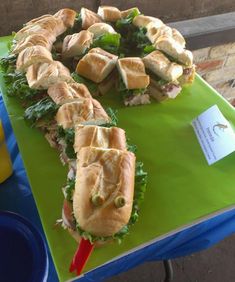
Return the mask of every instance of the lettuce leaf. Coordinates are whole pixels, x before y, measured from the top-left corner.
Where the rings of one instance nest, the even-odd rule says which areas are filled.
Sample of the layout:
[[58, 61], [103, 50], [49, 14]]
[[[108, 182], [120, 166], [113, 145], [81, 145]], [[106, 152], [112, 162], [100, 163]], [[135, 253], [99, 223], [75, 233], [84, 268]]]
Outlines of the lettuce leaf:
[[76, 159], [76, 153], [75, 153], [73, 145], [74, 145], [75, 134], [75, 130], [73, 128], [63, 129], [60, 125], [58, 128], [58, 138], [64, 140], [66, 144], [65, 152], [68, 158], [71, 159]]
[[15, 69], [16, 62], [17, 58], [17, 56], [13, 54], [10, 54], [9, 56], [1, 58], [0, 63], [0, 68], [2, 72], [7, 73], [13, 70], [14, 69]]
[[59, 106], [54, 103], [51, 98], [43, 98], [43, 99], [29, 107], [25, 110], [24, 117], [31, 125], [31, 126], [35, 126], [38, 121], [40, 120], [48, 121], [48, 122], [52, 120], [55, 115], [57, 111]]
[[13, 96], [23, 101], [24, 105], [30, 106], [28, 105], [32, 104], [36, 100], [41, 97], [44, 92], [42, 91], [36, 90], [29, 87], [25, 74], [18, 71], [16, 71], [16, 64], [17, 56], [12, 54], [7, 57], [1, 59], [0, 62], [0, 67], [1, 71], [5, 74], [3, 76], [7, 90], [7, 94], [10, 96]]
[[131, 23], [132, 24], [133, 19], [137, 16], [139, 15], [139, 13], [138, 9], [133, 9], [129, 14], [127, 17], [121, 19], [116, 22], [116, 28], [119, 30], [125, 30], [127, 26], [128, 27]]
[[108, 123], [101, 125], [103, 127], [110, 127], [117, 126], [118, 119], [117, 116], [117, 110], [113, 110], [111, 107], [107, 107], [109, 108], [106, 108], [106, 112], [111, 119], [112, 120]]
[[115, 54], [118, 54], [119, 47], [120, 45], [120, 41], [121, 35], [117, 33], [115, 34], [106, 33], [94, 39], [93, 43], [91, 47], [92, 48], [99, 47], [107, 51], [108, 52]]

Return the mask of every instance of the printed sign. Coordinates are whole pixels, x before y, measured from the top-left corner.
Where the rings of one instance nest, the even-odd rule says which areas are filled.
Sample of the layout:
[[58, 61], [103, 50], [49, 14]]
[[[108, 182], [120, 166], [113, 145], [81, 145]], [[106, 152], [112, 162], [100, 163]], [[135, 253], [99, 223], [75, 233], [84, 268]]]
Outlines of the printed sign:
[[210, 108], [201, 114], [191, 122], [201, 147], [209, 165], [214, 163], [235, 151], [235, 134], [230, 124], [225, 118], [219, 109], [217, 105], [215, 105]]

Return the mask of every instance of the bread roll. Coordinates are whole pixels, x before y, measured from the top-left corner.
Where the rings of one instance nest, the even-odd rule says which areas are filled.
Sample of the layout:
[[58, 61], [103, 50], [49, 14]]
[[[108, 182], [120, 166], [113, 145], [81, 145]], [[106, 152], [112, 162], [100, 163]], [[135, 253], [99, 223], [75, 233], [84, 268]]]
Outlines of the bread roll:
[[88, 32], [89, 31], [94, 34], [95, 37], [98, 37], [106, 33], [116, 34], [116, 32], [111, 25], [104, 23], [96, 23], [92, 25], [88, 28]]
[[[135, 155], [131, 152], [113, 149], [104, 149], [92, 147], [84, 147], [78, 152], [77, 171], [75, 190], [73, 197], [73, 206], [74, 216], [80, 227], [84, 230], [96, 236], [111, 236], [121, 230], [128, 222], [130, 218], [133, 204], [135, 169]], [[99, 205], [95, 205], [94, 197], [98, 197], [104, 201]], [[123, 206], [117, 207], [116, 204], [118, 197], [123, 199]]]
[[15, 34], [15, 39], [17, 40], [21, 40], [21, 39], [33, 34], [41, 34], [49, 37], [56, 37], [65, 32], [66, 31], [66, 27], [64, 25], [62, 20], [58, 18], [55, 18], [52, 16], [48, 17], [45, 17], [38, 20], [32, 23], [29, 22], [28, 24]]
[[53, 42], [57, 39], [55, 38], [51, 41], [48, 40], [46, 36], [38, 34], [33, 34], [35, 35], [29, 35], [28, 37], [24, 38], [20, 41], [19, 40], [12, 51], [13, 54], [18, 54], [22, 51], [28, 47], [36, 46], [40, 46], [44, 47], [50, 51], [52, 47]]
[[64, 81], [51, 85], [50, 88], [49, 86], [47, 93], [56, 104], [63, 104], [74, 101], [75, 100], [80, 100], [86, 98], [92, 98], [92, 97], [85, 84], [75, 82], [73, 83], [68, 83]]
[[156, 27], [159, 27], [163, 25], [164, 25], [162, 21], [159, 19], [154, 17], [142, 15], [140, 15], [136, 16], [133, 20], [133, 25], [137, 26], [138, 27], [145, 27], [150, 23], [154, 23], [155, 28]]
[[111, 72], [114, 68], [116, 64], [118, 57], [118, 56], [112, 54], [105, 51], [100, 48], [93, 48], [79, 61], [76, 70], [77, 73], [97, 83], [98, 83], [105, 79]]
[[15, 34], [14, 38], [16, 41], [20, 41], [26, 38], [31, 35], [42, 35], [46, 37], [49, 41], [51, 41], [57, 36], [49, 30], [46, 29], [41, 27], [39, 24], [36, 24], [32, 25], [26, 26], [20, 30]]
[[125, 58], [119, 59], [117, 65], [123, 81], [127, 89], [143, 89], [147, 87], [149, 83], [149, 77], [145, 72], [145, 67], [143, 62], [140, 58], [136, 57], [129, 57]]
[[82, 28], [85, 29], [89, 28], [89, 27], [95, 23], [103, 22], [102, 21], [102, 20], [100, 16], [90, 10], [85, 8], [81, 8], [81, 13], [80, 11], [82, 22]]
[[122, 11], [121, 12], [121, 17], [123, 18], [127, 18], [125, 17], [129, 16], [130, 13], [134, 11], [135, 11], [139, 12], [137, 13], [140, 14], [140, 12], [138, 8], [136, 7], [135, 7]]
[[76, 82], [67, 84], [69, 83], [62, 81], [54, 84], [49, 87], [47, 92], [48, 94], [56, 104], [62, 104], [73, 101], [74, 100], [78, 100], [86, 98], [92, 98], [90, 93], [86, 86], [84, 84], [76, 83]]
[[150, 54], [146, 56], [142, 59], [146, 68], [149, 69], [155, 74], [167, 81], [173, 81], [180, 77], [183, 73], [183, 68], [180, 64], [173, 63], [163, 54], [159, 51], [157, 50], [150, 53]]
[[115, 7], [109, 6], [100, 6], [98, 9], [98, 14], [102, 19], [103, 21], [110, 22], [115, 22], [121, 18], [121, 13], [119, 9]]
[[56, 120], [58, 124], [64, 128], [71, 128], [81, 124], [90, 124], [101, 125], [110, 122], [110, 119], [102, 107], [99, 102], [94, 99], [91, 99], [87, 98], [80, 101], [71, 102], [64, 104], [59, 108], [56, 116]]
[[86, 147], [96, 147], [106, 149], [110, 149], [112, 148], [122, 150], [126, 150], [126, 141], [125, 132], [124, 130], [120, 128], [114, 127], [109, 128], [91, 125], [88, 125], [84, 126], [77, 126], [75, 129], [75, 135], [74, 150], [76, 153], [80, 151], [81, 148]]
[[173, 28], [172, 29], [172, 35], [173, 39], [177, 42], [184, 48], [185, 48], [186, 43], [184, 38], [182, 34], [177, 30]]
[[28, 47], [19, 53], [16, 64], [16, 69], [19, 71], [23, 71], [27, 70], [28, 67], [33, 64], [44, 63], [49, 63], [53, 61], [52, 55], [51, 55], [50, 51], [45, 48], [46, 47], [38, 46], [31, 46], [33, 47]]
[[155, 47], [160, 50], [169, 55], [179, 62], [187, 66], [192, 66], [193, 62], [193, 54], [189, 50], [185, 50], [180, 44], [176, 42], [173, 38], [165, 36], [161, 36], [154, 44]]
[[41, 21], [42, 20], [47, 20], [53, 17], [51, 14], [46, 14], [44, 15], [43, 15], [39, 17], [33, 19], [27, 22], [26, 22], [25, 26], [34, 24]]
[[73, 27], [75, 20], [77, 12], [76, 11], [71, 9], [65, 8], [60, 10], [56, 13], [54, 15], [55, 18], [58, 18], [62, 20], [65, 26], [65, 27], [70, 28], [68, 27]]
[[151, 22], [146, 26], [147, 30], [146, 36], [147, 36], [151, 43], [154, 43], [157, 39], [163, 35], [165, 35], [171, 37], [172, 35], [172, 29], [169, 27], [163, 24], [160, 26], [154, 22]]
[[87, 50], [85, 49], [90, 48], [91, 43], [92, 45], [93, 37], [93, 33], [92, 33], [87, 30], [83, 30], [78, 33], [75, 33], [71, 35], [67, 35], [64, 39], [62, 49], [62, 57], [66, 58], [78, 56], [82, 55]]
[[39, 89], [47, 89], [52, 85], [60, 81], [73, 82], [74, 82], [71, 76], [69, 71], [61, 62], [57, 61], [54, 61], [50, 63], [35, 64], [30, 66], [27, 71], [26, 76], [30, 88]]

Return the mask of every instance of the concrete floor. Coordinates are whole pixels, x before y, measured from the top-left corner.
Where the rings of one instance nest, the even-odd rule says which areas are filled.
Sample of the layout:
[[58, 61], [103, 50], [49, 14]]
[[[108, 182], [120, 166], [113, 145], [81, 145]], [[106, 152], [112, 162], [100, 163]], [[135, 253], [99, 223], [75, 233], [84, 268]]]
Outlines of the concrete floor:
[[[235, 281], [235, 235], [232, 235], [211, 248], [189, 256], [173, 260], [174, 277], [173, 282], [231, 282]], [[133, 269], [105, 281], [106, 282], [164, 282], [164, 269], [162, 263], [158, 262], [152, 262], [150, 263], [146, 263]]]

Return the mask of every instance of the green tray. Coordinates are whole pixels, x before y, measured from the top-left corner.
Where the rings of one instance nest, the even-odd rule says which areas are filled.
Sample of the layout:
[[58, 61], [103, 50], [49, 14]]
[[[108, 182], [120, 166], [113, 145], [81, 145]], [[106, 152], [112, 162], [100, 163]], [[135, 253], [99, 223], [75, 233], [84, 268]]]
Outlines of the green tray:
[[[214, 214], [230, 208], [235, 204], [235, 175], [234, 170], [235, 154], [230, 155], [212, 166], [208, 166], [190, 123], [197, 115], [216, 103], [227, 119], [234, 125], [235, 121], [234, 109], [218, 94], [198, 76], [192, 86], [185, 88], [176, 100], [170, 100], [160, 104], [155, 102], [149, 105], [126, 108], [122, 104], [116, 92], [102, 99], [102, 104], [118, 109], [119, 126], [125, 129], [128, 137], [138, 146], [137, 158], [143, 161], [149, 176], [148, 184], [138, 223], [133, 226], [129, 235], [125, 239], [121, 245], [114, 243], [95, 250], [89, 260], [85, 272], [99, 266], [116, 257], [141, 245], [159, 237], [168, 234], [209, 217]], [[24, 163], [47, 239], [59, 277], [63, 281], [72, 277], [68, 270], [77, 244], [68, 233], [61, 228], [54, 228], [55, 221], [61, 217], [61, 211], [63, 200], [61, 189], [66, 179], [67, 169], [60, 164], [58, 153], [51, 148], [40, 132], [27, 126], [22, 117], [22, 110], [15, 99], [6, 97], [4, 83], [2, 77], [0, 82], [4, 99]], [[7, 54], [6, 44], [10, 37], [0, 38], [0, 45], [1, 55]]]

